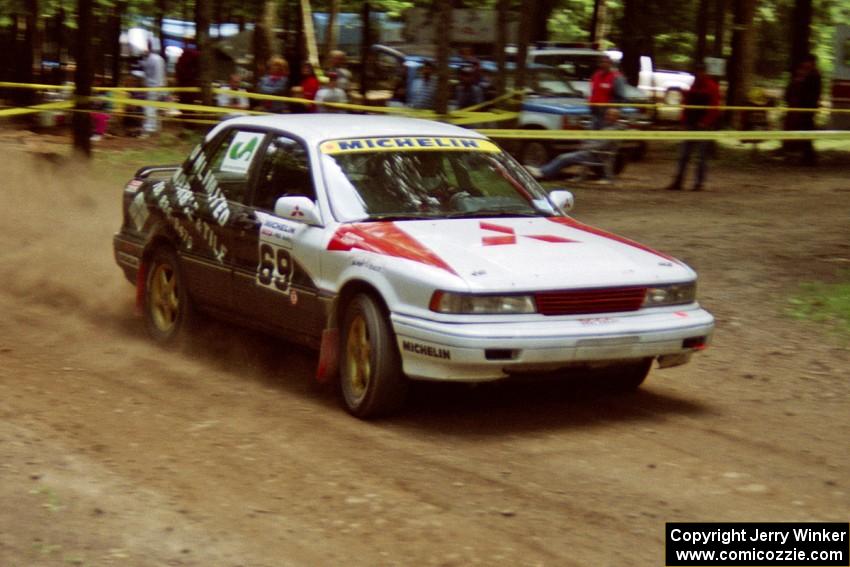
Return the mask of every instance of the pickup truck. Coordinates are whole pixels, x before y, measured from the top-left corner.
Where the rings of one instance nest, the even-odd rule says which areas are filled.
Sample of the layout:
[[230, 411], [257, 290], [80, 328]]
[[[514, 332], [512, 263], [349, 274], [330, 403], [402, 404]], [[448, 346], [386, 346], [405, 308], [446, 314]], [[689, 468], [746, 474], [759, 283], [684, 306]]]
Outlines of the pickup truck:
[[[638, 88], [646, 94], [654, 101], [661, 101], [668, 105], [677, 105], [681, 103], [684, 91], [689, 90], [694, 80], [694, 74], [682, 71], [665, 70], [655, 69], [652, 58], [644, 55], [640, 57], [640, 67]], [[609, 50], [604, 52], [611, 58], [614, 63], [619, 65], [622, 59], [622, 52], [618, 50]]]

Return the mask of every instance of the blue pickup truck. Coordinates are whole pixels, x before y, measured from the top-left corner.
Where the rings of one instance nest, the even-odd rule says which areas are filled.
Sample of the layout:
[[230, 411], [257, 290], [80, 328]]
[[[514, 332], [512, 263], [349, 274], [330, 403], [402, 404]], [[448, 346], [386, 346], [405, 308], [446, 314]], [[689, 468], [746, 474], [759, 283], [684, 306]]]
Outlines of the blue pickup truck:
[[[591, 128], [591, 113], [585, 95], [573, 86], [567, 74], [559, 68], [540, 64], [528, 64], [526, 71], [525, 95], [516, 122], [492, 126], [539, 130], [578, 130]], [[372, 48], [379, 71], [377, 75], [392, 78], [396, 83], [395, 93], [409, 93], [420, 68], [430, 57], [418, 55], [409, 55], [390, 47], [377, 45]], [[577, 148], [581, 140], [530, 140], [525, 142], [504, 145], [524, 165], [540, 166], [557, 154]], [[652, 123], [643, 109], [625, 107], [621, 109], [621, 120], [627, 129], [645, 129]], [[645, 153], [645, 144], [641, 142], [622, 144], [623, 159], [618, 160], [621, 169], [627, 155], [630, 159], [639, 159]], [[498, 71], [496, 64], [490, 61], [483, 61], [480, 69], [494, 76]], [[515, 64], [509, 63], [507, 67], [506, 88], [510, 89], [513, 85]], [[464, 64], [463, 59], [454, 57], [448, 62], [453, 71], [459, 70]], [[401, 94], [393, 100], [393, 104], [407, 104]]]

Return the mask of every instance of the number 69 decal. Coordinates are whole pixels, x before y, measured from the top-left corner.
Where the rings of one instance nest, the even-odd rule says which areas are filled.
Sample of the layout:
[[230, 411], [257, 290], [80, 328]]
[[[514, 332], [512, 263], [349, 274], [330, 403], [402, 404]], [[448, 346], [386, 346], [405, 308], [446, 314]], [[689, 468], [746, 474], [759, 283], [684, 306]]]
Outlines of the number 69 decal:
[[259, 247], [260, 256], [257, 275], [258, 282], [262, 285], [275, 288], [281, 291], [288, 291], [293, 271], [293, 265], [291, 256], [288, 250], [263, 243]]

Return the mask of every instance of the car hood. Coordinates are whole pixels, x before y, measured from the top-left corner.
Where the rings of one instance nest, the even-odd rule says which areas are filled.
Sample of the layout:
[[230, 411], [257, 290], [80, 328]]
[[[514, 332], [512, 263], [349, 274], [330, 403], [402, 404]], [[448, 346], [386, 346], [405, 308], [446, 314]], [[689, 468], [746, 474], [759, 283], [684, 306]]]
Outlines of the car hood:
[[404, 221], [394, 223], [397, 227], [465, 281], [472, 291], [512, 291], [600, 287], [689, 281], [695, 278], [694, 272], [681, 262], [637, 243], [578, 222], [568, 217], [532, 218], [457, 219], [433, 221]]
[[522, 110], [533, 112], [541, 112], [551, 114], [589, 114], [590, 111], [586, 99], [578, 97], [560, 97], [532, 96], [526, 98], [522, 105]]

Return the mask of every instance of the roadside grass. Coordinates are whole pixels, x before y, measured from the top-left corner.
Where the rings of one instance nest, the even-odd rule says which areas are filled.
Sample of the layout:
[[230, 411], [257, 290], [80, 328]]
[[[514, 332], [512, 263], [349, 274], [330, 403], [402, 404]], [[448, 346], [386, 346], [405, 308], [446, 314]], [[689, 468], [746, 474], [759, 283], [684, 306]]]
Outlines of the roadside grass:
[[105, 174], [112, 181], [119, 183], [127, 182], [138, 168], [148, 165], [166, 165], [179, 164], [183, 162], [193, 146], [202, 139], [202, 133], [188, 132], [180, 135], [169, 132], [164, 132], [155, 139], [155, 145], [151, 145], [148, 141], [140, 142], [138, 147], [107, 149], [95, 151], [93, 159], [93, 165]]
[[841, 274], [838, 282], [831, 283], [823, 282], [808, 282], [801, 284], [797, 292], [789, 298], [788, 314], [797, 319], [808, 320], [823, 324], [835, 331], [846, 339], [850, 339], [850, 271], [846, 271]]

